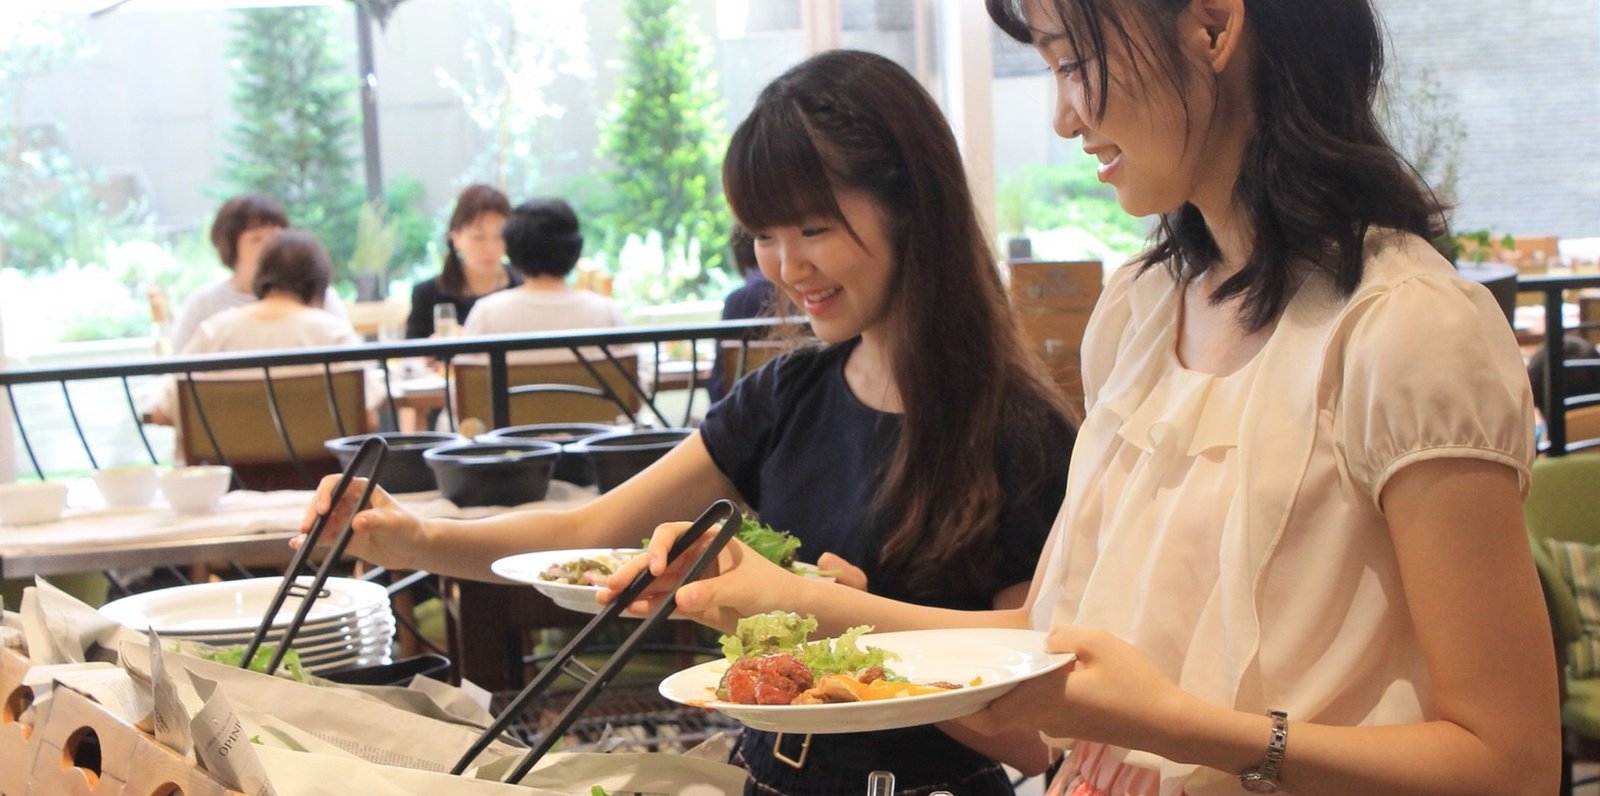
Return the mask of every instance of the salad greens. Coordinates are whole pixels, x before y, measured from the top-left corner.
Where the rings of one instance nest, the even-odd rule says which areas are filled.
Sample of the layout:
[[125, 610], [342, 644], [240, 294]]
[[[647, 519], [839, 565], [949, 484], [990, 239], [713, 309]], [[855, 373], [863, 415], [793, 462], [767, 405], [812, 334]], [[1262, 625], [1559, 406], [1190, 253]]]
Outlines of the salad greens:
[[[829, 674], [853, 674], [873, 666], [883, 667], [887, 660], [898, 656], [875, 647], [860, 648], [859, 637], [873, 629], [870, 625], [853, 626], [835, 639], [805, 640], [817, 627], [817, 621], [810, 615], [803, 617], [790, 612], [775, 611], [739, 619], [734, 634], [721, 636], [720, 641], [725, 658], [731, 663], [739, 659], [781, 652], [791, 654], [818, 676]], [[900, 679], [885, 671], [886, 679]]]
[[[809, 574], [796, 567], [797, 559], [797, 552], [801, 545], [800, 540], [788, 532], [776, 530], [756, 520], [745, 517], [742, 521], [736, 537], [764, 558], [797, 574]], [[650, 539], [641, 540], [641, 547], [648, 547]]]
[[744, 518], [736, 537], [768, 560], [781, 566], [792, 570], [797, 560], [797, 552], [801, 545], [800, 540], [786, 532], [776, 530], [756, 520]]
[[[232, 667], [239, 667], [244, 655], [244, 645], [226, 647], [213, 649], [192, 648], [188, 651], [197, 657]], [[309, 683], [310, 675], [302, 666], [298, 653], [291, 648], [285, 654], [280, 664], [279, 673], [302, 683]], [[276, 645], [264, 644], [258, 648], [251, 661], [249, 668], [254, 671], [264, 673], [277, 649]]]

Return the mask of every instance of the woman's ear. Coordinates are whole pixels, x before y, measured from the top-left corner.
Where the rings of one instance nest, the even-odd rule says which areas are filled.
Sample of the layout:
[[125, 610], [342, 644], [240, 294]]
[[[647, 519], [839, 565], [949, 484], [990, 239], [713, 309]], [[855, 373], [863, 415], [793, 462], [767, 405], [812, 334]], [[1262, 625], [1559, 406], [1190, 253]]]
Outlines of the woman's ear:
[[1191, 0], [1189, 11], [1191, 28], [1190, 32], [1208, 64], [1218, 73], [1225, 70], [1242, 45], [1245, 22], [1244, 0]]

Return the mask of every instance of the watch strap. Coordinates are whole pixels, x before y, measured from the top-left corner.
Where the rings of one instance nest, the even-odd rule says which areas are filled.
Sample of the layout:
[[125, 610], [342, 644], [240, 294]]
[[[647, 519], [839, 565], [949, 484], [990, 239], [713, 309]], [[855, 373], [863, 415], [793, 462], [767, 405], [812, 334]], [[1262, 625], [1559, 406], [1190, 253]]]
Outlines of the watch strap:
[[1271, 735], [1263, 759], [1259, 765], [1242, 773], [1240, 778], [1243, 785], [1252, 792], [1261, 792], [1268, 793], [1276, 791], [1281, 767], [1286, 752], [1287, 736], [1287, 713], [1279, 710], [1270, 710], [1266, 713], [1272, 721]]

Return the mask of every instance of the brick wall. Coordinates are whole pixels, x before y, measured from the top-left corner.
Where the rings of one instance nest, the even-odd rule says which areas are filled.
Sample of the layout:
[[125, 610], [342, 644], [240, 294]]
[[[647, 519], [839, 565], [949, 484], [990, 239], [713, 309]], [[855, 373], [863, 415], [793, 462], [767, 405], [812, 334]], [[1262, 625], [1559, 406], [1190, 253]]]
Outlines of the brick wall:
[[1502, 0], [1376, 0], [1391, 35], [1391, 57], [1405, 68], [1425, 67], [1439, 79], [1466, 126], [1467, 137], [1461, 149], [1456, 226], [1463, 229], [1488, 228], [1517, 234], [1574, 237], [1600, 236], [1600, 0], [1541, 0], [1537, 3], [1507, 3]]
[[[1467, 136], [1460, 149], [1455, 226], [1460, 229], [1486, 228], [1523, 235], [1600, 236], [1600, 0], [1542, 0], [1536, 3], [1508, 3], [1503, 0], [1375, 0], [1389, 32], [1391, 65], [1407, 71], [1426, 70], [1439, 82], [1443, 95], [1463, 121]], [[1030, 84], [1043, 69], [1033, 52], [995, 34], [995, 75], [1004, 78], [1027, 77]], [[1072, 153], [1055, 147], [1051, 159]]]

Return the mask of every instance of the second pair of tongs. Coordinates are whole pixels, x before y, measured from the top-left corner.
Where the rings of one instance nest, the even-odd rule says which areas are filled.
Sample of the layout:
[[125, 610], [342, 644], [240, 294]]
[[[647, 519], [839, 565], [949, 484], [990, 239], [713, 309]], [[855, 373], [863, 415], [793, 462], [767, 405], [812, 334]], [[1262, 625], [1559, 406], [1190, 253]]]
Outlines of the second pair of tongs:
[[270, 631], [274, 620], [290, 592], [297, 587], [297, 581], [313, 550], [323, 535], [330, 516], [334, 513], [355, 477], [365, 469], [366, 484], [359, 500], [347, 514], [331, 548], [313, 577], [291, 621], [286, 628], [264, 672], [270, 675], [275, 672], [290, 648], [313, 604], [320, 595], [333, 568], [341, 558], [352, 536], [354, 516], [368, 506], [387, 452], [387, 445], [381, 437], [374, 435], [364, 441], [344, 471], [331, 494], [328, 513], [318, 514], [291, 560], [285, 574], [243, 656], [240, 668], [249, 668], [257, 651]]
[[584, 680], [585, 684], [541, 738], [539, 744], [525, 755], [503, 781], [509, 783], [519, 782], [555, 744], [634, 654], [651, 631], [665, 621], [676, 608], [675, 596], [678, 588], [697, 578], [737, 532], [742, 522], [742, 514], [729, 500], [719, 500], [704, 511], [672, 546], [668, 554], [669, 566], [691, 547], [714, 525], [720, 522], [722, 527], [690, 567], [683, 573], [665, 598], [621, 644], [598, 672], [581, 676], [570, 670], [582, 666], [575, 660], [598, 630], [619, 616], [656, 578], [646, 567], [568, 642], [525, 688], [514, 697], [492, 724], [462, 756], [451, 770], [452, 774], [462, 774], [470, 763], [521, 714], [532, 700], [544, 692], [562, 672]]

